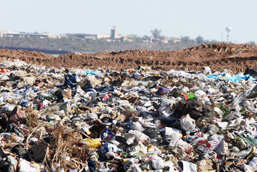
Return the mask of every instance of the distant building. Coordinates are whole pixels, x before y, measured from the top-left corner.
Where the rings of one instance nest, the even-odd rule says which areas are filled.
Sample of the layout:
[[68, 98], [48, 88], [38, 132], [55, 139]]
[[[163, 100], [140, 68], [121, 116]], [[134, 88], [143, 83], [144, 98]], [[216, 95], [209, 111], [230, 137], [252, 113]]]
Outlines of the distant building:
[[182, 40], [171, 38], [165, 38], [161, 40], [162, 43], [166, 43], [167, 45], [167, 43], [174, 44], [182, 42], [180, 41]]
[[91, 40], [104, 39], [102, 38], [106, 39], [111, 37], [111, 35], [99, 34], [88, 34], [79, 33], [75, 34], [66, 34], [69, 38], [73, 38], [75, 37], [84, 39]]
[[109, 35], [107, 34], [108, 35], [104, 34], [97, 34], [97, 39], [107, 39], [111, 37], [110, 33]]
[[9, 31], [1, 30], [0, 31], [0, 37], [4, 37], [8, 32]]
[[61, 38], [62, 36], [58, 34], [54, 34], [42, 33], [36, 33], [38, 32], [33, 33], [19, 32], [14, 32], [4, 31], [0, 31], [0, 37], [6, 37], [21, 38], [27, 38], [31, 37], [44, 38]]
[[128, 35], [120, 35], [119, 36], [117, 27], [114, 26], [111, 30], [111, 35], [110, 39], [113, 41], [118, 41], [122, 42], [127, 41]]
[[156, 43], [160, 43], [169, 44], [167, 43], [174, 44], [182, 42], [180, 41], [182, 40], [171, 38], [167, 38], [167, 37], [159, 39], [160, 38], [155, 39], [157, 38], [151, 37], [149, 38], [149, 42]]
[[174, 39], [174, 43], [181, 43], [181, 40], [177, 39]]
[[67, 37], [72, 38], [76, 37], [79, 38], [90, 40], [105, 39], [109, 42], [110, 40], [115, 41], [120, 41], [122, 42], [127, 40], [127, 35], [118, 35], [118, 31], [117, 27], [113, 27], [111, 30], [111, 34], [86, 34], [82, 33], [70, 34], [66, 34]]
[[117, 27], [114, 26], [111, 30], [111, 39], [113, 40], [118, 39], [118, 31]]
[[65, 34], [70, 38], [74, 38], [75, 37], [85, 39], [89, 39], [96, 40], [97, 39], [97, 35], [95, 34], [89, 34], [78, 33], [74, 34]]
[[57, 34], [41, 33], [33, 32], [35, 33], [19, 32], [14, 32], [4, 31], [0, 31], [0, 37], [6, 37], [21, 38], [25, 38], [34, 37], [43, 39], [44, 38], [49, 38], [56, 39], [64, 37], [71, 38], [80, 38], [88, 40], [107, 39], [109, 39], [113, 41], [122, 41], [120, 42], [126, 41], [128, 36], [126, 35], [118, 35], [118, 31], [117, 27], [113, 27], [111, 30], [111, 34], [87, 34], [83, 33], [67, 34], [63, 35]]
[[58, 34], [47, 34], [48, 36], [48, 38], [59, 39], [63, 37], [62, 35]]

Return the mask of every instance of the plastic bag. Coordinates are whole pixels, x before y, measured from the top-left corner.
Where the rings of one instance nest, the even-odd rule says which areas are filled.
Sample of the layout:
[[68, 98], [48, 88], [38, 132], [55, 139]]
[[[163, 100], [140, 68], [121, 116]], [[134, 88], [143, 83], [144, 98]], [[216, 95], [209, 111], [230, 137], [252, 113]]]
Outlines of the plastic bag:
[[97, 139], [91, 139], [87, 138], [89, 139], [84, 139], [83, 142], [87, 147], [92, 148], [97, 148], [102, 146], [99, 140]]
[[20, 159], [19, 165], [20, 167], [19, 171], [22, 172], [40, 172], [39, 166], [37, 164], [33, 164], [30, 162], [24, 159]]
[[253, 169], [254, 167], [256, 171], [257, 167], [257, 157], [253, 157], [251, 161], [249, 162], [249, 166], [253, 167]]
[[207, 67], [204, 67], [204, 69], [203, 73], [206, 74], [211, 74], [212, 72], [210, 67], [209, 66], [205, 66]]
[[178, 164], [182, 172], [197, 172], [197, 165], [186, 161], [179, 161]]
[[147, 140], [150, 140], [150, 138], [146, 135], [140, 131], [136, 130], [129, 130], [129, 132], [128, 133], [136, 135], [138, 137], [138, 141], [142, 141], [143, 142]]
[[165, 127], [164, 132], [165, 132], [165, 136], [170, 136], [175, 133], [181, 134], [181, 131], [177, 129], [169, 127]]
[[228, 143], [226, 143], [223, 139], [217, 147], [216, 146], [215, 152], [219, 155], [228, 155], [229, 151], [228, 153]]
[[87, 70], [86, 69], [84, 74], [88, 76], [89, 75], [100, 75], [98, 73], [93, 71]]
[[246, 98], [253, 98], [257, 97], [257, 85], [255, 85], [253, 86], [245, 92], [241, 94], [235, 98], [232, 104], [232, 107], [243, 102]]
[[159, 170], [157, 169], [161, 169], [164, 168], [164, 164], [163, 159], [157, 156], [153, 156], [151, 157], [152, 161], [152, 166], [153, 168]]
[[195, 120], [190, 117], [188, 113], [185, 117], [180, 120], [181, 128], [186, 131], [192, 132], [197, 131], [196, 126]]

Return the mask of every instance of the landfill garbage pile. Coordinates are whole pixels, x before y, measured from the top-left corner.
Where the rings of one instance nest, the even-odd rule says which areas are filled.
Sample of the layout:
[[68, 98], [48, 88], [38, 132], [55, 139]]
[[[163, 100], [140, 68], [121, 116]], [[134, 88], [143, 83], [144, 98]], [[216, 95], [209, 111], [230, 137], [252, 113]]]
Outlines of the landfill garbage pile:
[[117, 70], [134, 68], [138, 66], [151, 66], [152, 69], [157, 70], [163, 70], [167, 71], [172, 69], [177, 70], [202, 70], [202, 67], [207, 66], [212, 66], [213, 70], [220, 71], [227, 67], [235, 73], [244, 72], [246, 67], [252, 69], [256, 67], [257, 50], [256, 46], [236, 44], [218, 43], [214, 44], [206, 44], [176, 51], [161, 51], [139, 50], [129, 50], [116, 52], [88, 53], [70, 53], [56, 57], [36, 52], [31, 52], [19, 50], [10, 50], [0, 49], [0, 61], [7, 60], [11, 61], [17, 59], [33, 64], [58, 68], [62, 67], [69, 68], [73, 67], [76, 68], [85, 68], [92, 69], [101, 68], [105, 69], [109, 68]]
[[67, 171], [71, 172], [118, 171], [136, 172], [147, 171], [183, 172], [246, 171], [257, 171], [257, 154], [256, 150], [257, 142], [256, 122], [257, 102], [257, 87], [255, 78], [241, 73], [234, 73], [227, 68], [219, 72], [206, 67], [201, 71], [155, 71], [148, 67], [139, 66], [137, 70], [132, 69], [119, 71], [99, 68], [94, 70], [54, 68], [31, 65], [19, 60], [2, 62], [0, 71], [1, 85], [0, 101], [1, 105], [0, 122], [0, 171], [39, 172], [60, 172]]

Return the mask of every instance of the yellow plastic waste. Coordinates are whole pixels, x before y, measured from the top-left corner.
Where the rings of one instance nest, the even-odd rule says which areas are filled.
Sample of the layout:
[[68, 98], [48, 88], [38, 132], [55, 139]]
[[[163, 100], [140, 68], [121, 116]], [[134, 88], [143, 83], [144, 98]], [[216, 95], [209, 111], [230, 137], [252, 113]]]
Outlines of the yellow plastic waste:
[[102, 145], [98, 139], [92, 139], [86, 138], [88, 139], [84, 139], [83, 142], [87, 147], [92, 148], [97, 148], [102, 146]]
[[147, 148], [147, 152], [148, 152], [152, 151], [153, 147], [153, 145], [151, 145]]
[[253, 157], [255, 152], [256, 152], [256, 147], [254, 147], [256, 146], [252, 147], [252, 149], [250, 153], [247, 157], [248, 159]]

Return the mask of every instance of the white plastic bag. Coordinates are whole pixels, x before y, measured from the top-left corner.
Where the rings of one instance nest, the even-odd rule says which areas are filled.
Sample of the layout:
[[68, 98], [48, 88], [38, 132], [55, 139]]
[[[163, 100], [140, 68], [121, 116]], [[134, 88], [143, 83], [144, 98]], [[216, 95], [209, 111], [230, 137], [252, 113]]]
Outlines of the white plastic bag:
[[150, 140], [150, 138], [146, 135], [140, 131], [136, 130], [129, 130], [129, 132], [128, 133], [136, 135], [138, 137], [138, 141], [145, 142], [143, 141]]
[[197, 172], [197, 165], [186, 161], [182, 161], [178, 162], [182, 165], [179, 166], [182, 168], [182, 172]]
[[193, 132], [197, 131], [196, 126], [195, 120], [191, 118], [189, 114], [188, 113], [185, 117], [180, 120], [181, 128], [186, 131]]
[[153, 169], [157, 169], [156, 170], [164, 168], [164, 164], [163, 159], [155, 155], [153, 156], [151, 156], [152, 161], [152, 165]]

